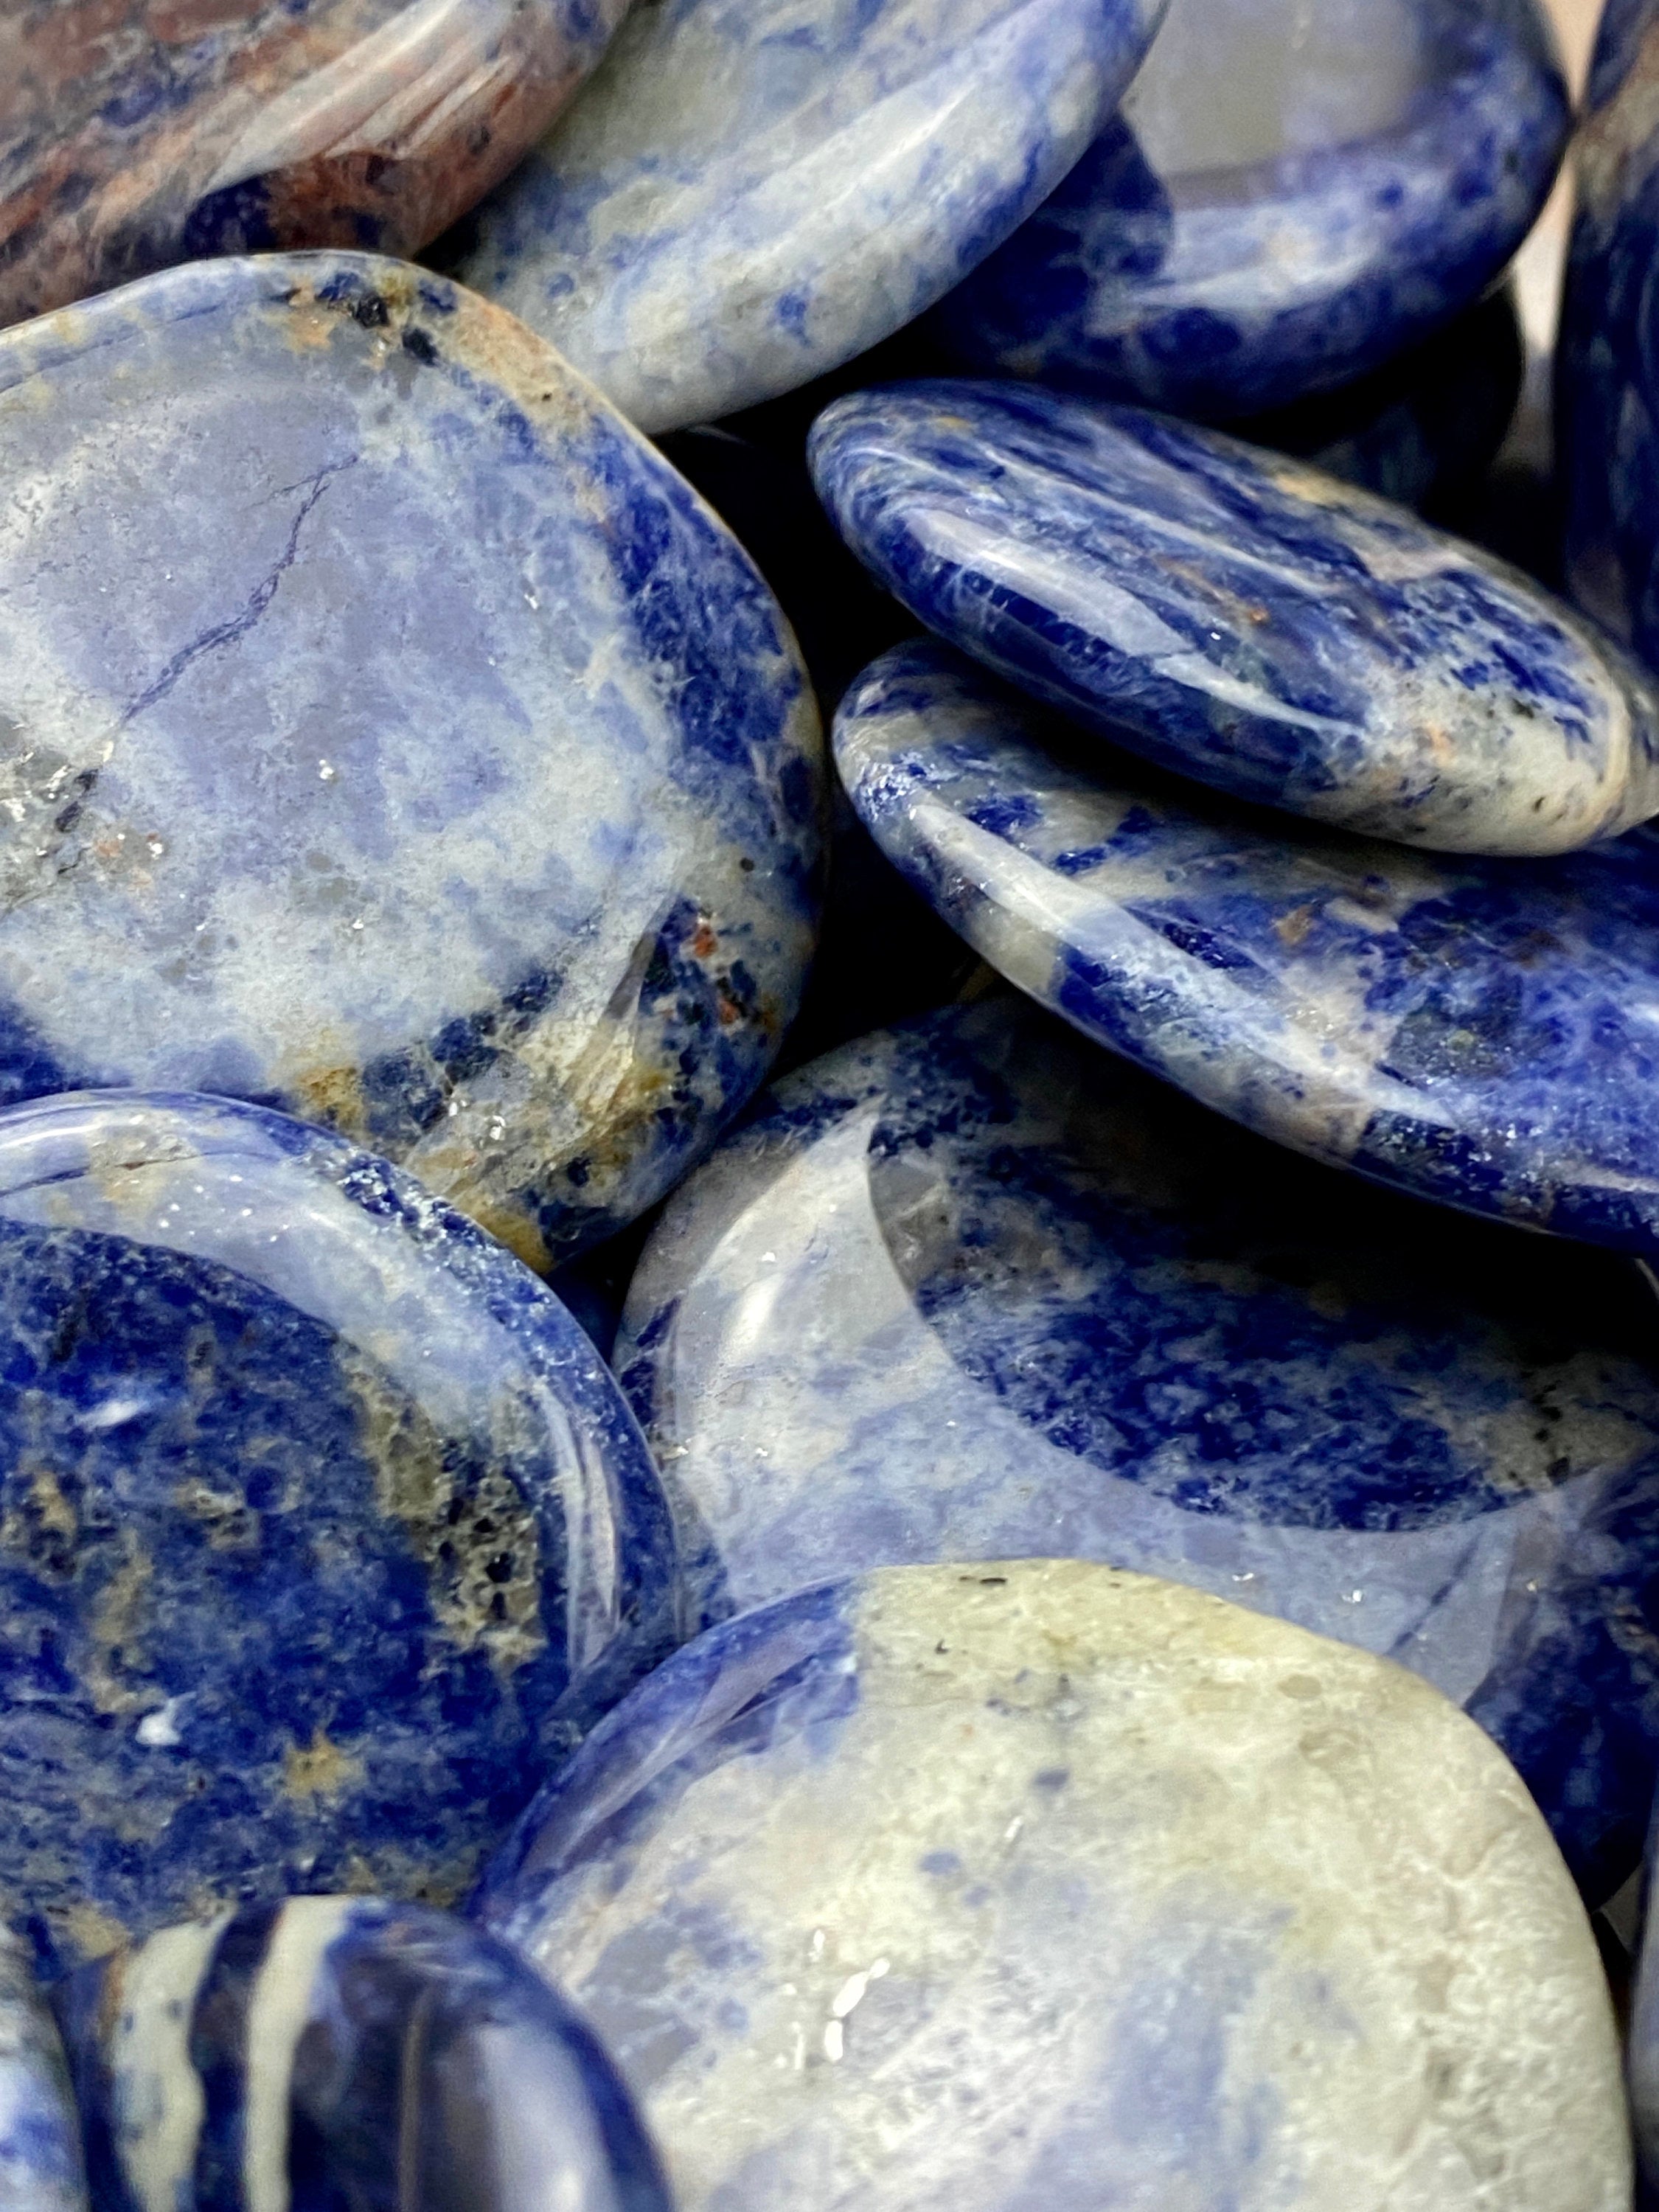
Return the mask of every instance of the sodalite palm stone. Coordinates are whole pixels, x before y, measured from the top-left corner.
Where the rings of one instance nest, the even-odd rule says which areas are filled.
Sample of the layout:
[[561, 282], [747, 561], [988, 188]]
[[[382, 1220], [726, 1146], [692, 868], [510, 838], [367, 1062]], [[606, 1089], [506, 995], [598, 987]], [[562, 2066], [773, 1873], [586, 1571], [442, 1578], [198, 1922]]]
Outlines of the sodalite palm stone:
[[1550, 189], [1568, 131], [1569, 104], [1546, 15], [1534, 0], [1172, 0], [1168, 19], [1119, 114], [1040, 210], [939, 307], [933, 322], [943, 343], [969, 366], [1221, 422], [1364, 374], [1477, 298], [1522, 242]]
[[327, 2204], [416, 2212], [671, 2212], [656, 2156], [609, 2058], [575, 2014], [511, 1951], [477, 1929], [430, 1909], [361, 1897], [309, 1896], [169, 1929], [70, 1978], [55, 1994], [73, 2057], [99, 2212], [278, 2212]]
[[58, 2032], [21, 1946], [0, 1934], [0, 2212], [88, 2212], [78, 2117]]
[[1417, 1678], [1372, 1657], [1181, 1588], [1091, 1564], [883, 1569], [799, 1595], [718, 1627], [678, 1653], [596, 1731], [492, 1869], [485, 1911], [577, 2004], [606, 2042], [658, 2135], [683, 2212], [849, 2203], [911, 2212], [1029, 2212], [1051, 2205], [1237, 2207], [1237, 2212], [1625, 2212], [1631, 2166], [1609, 2002], [1584, 1913], [1525, 1789], [1480, 1732]]
[[687, 1631], [837, 1574], [885, 1565], [1051, 1554], [1096, 1559], [1179, 1580], [1399, 1661], [1429, 1680], [1488, 1727], [1529, 1784], [1586, 1893], [1607, 1898], [1639, 1862], [1659, 1765], [1659, 1380], [1652, 1374], [1653, 1295], [1629, 1262], [1409, 1202], [1241, 1133], [1006, 995], [857, 1042], [786, 1079], [669, 1204], [635, 1273], [614, 1360], [662, 1470], [681, 1545]]
[[884, 655], [850, 692], [836, 723], [836, 757], [852, 800], [884, 851], [994, 967], [1082, 1030], [1235, 1119], [1298, 1150], [1446, 1203], [1656, 1258], [1659, 1242], [1659, 834], [1641, 829], [1587, 853], [1528, 863], [1437, 859], [1217, 805], [1075, 736], [943, 647], [928, 641]]
[[819, 489], [848, 542], [921, 621], [1106, 737], [1224, 790], [1369, 834], [1442, 849], [1524, 854], [1565, 851], [1626, 828], [1659, 809], [1659, 695], [1634, 663], [1517, 570], [1387, 504], [1279, 456], [1165, 418], [1013, 386], [942, 380], [851, 394], [827, 408], [812, 431], [811, 457]]
[[1659, 0], [1607, 0], [1592, 69], [1584, 125], [1578, 141], [1577, 210], [1557, 359], [1562, 474], [1567, 495], [1566, 566], [1573, 596], [1652, 662], [1659, 661], [1659, 538], [1653, 520], [1659, 497], [1659, 376], [1651, 349], [1651, 275], [1659, 234], [1659, 120], [1655, 103], [1659, 78]]
[[456, 272], [542, 331], [644, 429], [668, 429], [720, 416], [799, 386], [885, 337], [930, 305], [1014, 229], [1062, 179], [1112, 111], [1160, 19], [1165, 0], [659, 0], [636, 8], [580, 101], [477, 216]]
[[47, 1967], [68, 1966], [194, 1911], [303, 1887], [370, 1887], [441, 1900], [458, 1893], [545, 1771], [658, 1656], [672, 1619], [672, 1535], [647, 1450], [618, 1391], [586, 1339], [533, 1274], [408, 1178], [322, 1131], [226, 1102], [107, 1093], [52, 1099], [0, 1118], [0, 1917], [29, 1936]]
[[233, 4], [173, 5], [167, 0], [21, 0], [0, 23], [0, 322], [33, 315], [175, 262], [228, 252], [331, 245], [404, 253], [429, 240], [506, 175], [598, 60], [628, 0], [233, 0]]
[[540, 1267], [623, 1224], [665, 1191], [758, 1083], [799, 997], [816, 916], [822, 746], [816, 711], [788, 628], [749, 558], [679, 477], [538, 338], [443, 279], [374, 257], [316, 254], [203, 264], [168, 272], [0, 337], [0, 465], [10, 486], [0, 563], [0, 1103], [76, 1085], [186, 1088], [253, 1099], [329, 1125], [409, 1167]]

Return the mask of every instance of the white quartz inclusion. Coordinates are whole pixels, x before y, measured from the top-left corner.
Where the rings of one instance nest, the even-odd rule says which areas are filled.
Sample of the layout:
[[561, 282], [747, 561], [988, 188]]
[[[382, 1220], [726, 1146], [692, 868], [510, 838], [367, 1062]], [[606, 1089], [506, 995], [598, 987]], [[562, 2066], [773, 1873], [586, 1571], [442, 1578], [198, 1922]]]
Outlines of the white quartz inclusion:
[[1171, 0], [1168, 15], [1124, 105], [1143, 152], [1159, 174], [1178, 177], [1327, 148], [1378, 135], [1399, 122], [1424, 73], [1419, 0]]
[[[1434, 1689], [1384, 1661], [1174, 1585], [1086, 1563], [1029, 1561], [994, 1566], [884, 1569], [846, 1586], [850, 1689], [843, 1720], [742, 1736], [556, 1881], [509, 1929], [603, 2035], [643, 2102], [684, 2212], [1625, 2212], [1631, 2160], [1609, 1998], [1584, 1911], [1524, 1785], [1486, 1736]], [[663, 1790], [661, 1744], [641, 1747], [637, 1779]]]

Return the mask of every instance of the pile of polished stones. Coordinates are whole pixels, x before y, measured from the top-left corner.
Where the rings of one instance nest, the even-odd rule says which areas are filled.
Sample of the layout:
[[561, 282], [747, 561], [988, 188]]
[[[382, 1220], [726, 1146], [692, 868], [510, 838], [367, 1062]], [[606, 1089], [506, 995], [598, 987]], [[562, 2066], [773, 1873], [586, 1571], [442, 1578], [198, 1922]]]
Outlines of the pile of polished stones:
[[[1659, 0], [1611, 0], [1577, 112], [1540, 0], [19, 0], [0, 26], [0, 2202], [10, 2212], [1623, 2212], [1659, 2191], [1659, 1941], [1644, 1949], [1644, 1865], [1659, 1759]], [[1565, 164], [1577, 204], [1559, 319], [1508, 281]]]

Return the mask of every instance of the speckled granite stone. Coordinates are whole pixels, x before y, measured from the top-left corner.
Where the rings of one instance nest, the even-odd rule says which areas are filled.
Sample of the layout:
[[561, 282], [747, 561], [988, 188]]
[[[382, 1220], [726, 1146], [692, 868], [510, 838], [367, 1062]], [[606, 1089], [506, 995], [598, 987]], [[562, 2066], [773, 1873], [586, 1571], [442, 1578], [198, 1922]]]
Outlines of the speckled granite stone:
[[803, 384], [901, 328], [1000, 244], [1065, 175], [1112, 110], [1163, 14], [1164, 0], [654, 0], [636, 9], [581, 101], [479, 215], [455, 264], [457, 274], [541, 330], [644, 429], [667, 429], [724, 415]]
[[21, 1945], [0, 1934], [0, 2212], [88, 2212], [77, 2112], [58, 2033]]
[[1443, 849], [1521, 854], [1566, 851], [1638, 823], [1659, 808], [1659, 695], [1634, 662], [1519, 571], [1389, 505], [1279, 456], [1168, 418], [1009, 386], [943, 380], [849, 395], [826, 410], [813, 430], [810, 456], [821, 495], [852, 547], [928, 626], [1105, 736], [1229, 792], [1366, 833]]
[[915, 2212], [1116, 2204], [1279, 2212], [1625, 2212], [1632, 2179], [1612, 2011], [1589, 1924], [1537, 1812], [1501, 1754], [1436, 1691], [1380, 1660], [1181, 1588], [1089, 1564], [878, 1570], [750, 1613], [678, 1652], [592, 1735], [491, 1869], [485, 1911], [584, 2009], [655, 2127], [684, 2212], [852, 2202]]
[[0, 322], [37, 314], [175, 262], [223, 252], [327, 245], [404, 253], [432, 239], [505, 176], [598, 60], [628, 0], [21, 0], [0, 19]]
[[644, 1443], [594, 1349], [533, 1274], [410, 1180], [324, 1132], [229, 1103], [108, 1093], [52, 1099], [0, 1116], [0, 1917], [29, 1934], [46, 1965], [65, 1966], [212, 1905], [307, 1887], [371, 1887], [439, 1899], [454, 1895], [548, 1769], [661, 1650], [673, 1607], [672, 1535]]
[[836, 757], [854, 803], [888, 855], [1000, 971], [1085, 1032], [1236, 1119], [1301, 1151], [1449, 1204], [1659, 1257], [1659, 835], [1641, 829], [1587, 853], [1531, 863], [1448, 860], [1319, 832], [1235, 804], [1223, 807], [1074, 735], [941, 646], [927, 643], [884, 655], [848, 696], [837, 725]]
[[1650, 1361], [1659, 1305], [1630, 1262], [1408, 1201], [1239, 1132], [1007, 994], [853, 1043], [783, 1080], [669, 1203], [635, 1273], [614, 1359], [663, 1474], [680, 1541], [688, 1631], [830, 1577], [883, 1565], [1042, 1554], [1091, 1558], [1171, 1577], [1395, 1659], [1425, 1676], [1489, 1727], [1530, 1785], [1586, 1893], [1604, 1899], [1638, 1863], [1659, 1764], [1659, 1384]]
[[1569, 104], [1547, 19], [1535, 0], [1172, 0], [1168, 20], [1119, 114], [1045, 205], [939, 307], [934, 325], [941, 339], [966, 365], [1223, 422], [1363, 374], [1437, 327], [1479, 295], [1524, 239], [1552, 185], [1569, 126]]
[[761, 1079], [794, 1006], [810, 953], [817, 901], [822, 750], [816, 711], [788, 629], [750, 562], [681, 478], [538, 338], [441, 277], [372, 258], [322, 254], [194, 264], [0, 337], [0, 462], [11, 488], [0, 549], [0, 1102], [82, 1084], [187, 1088], [251, 1098], [329, 1124], [410, 1168], [539, 1267], [622, 1225], [676, 1181]]
[[1577, 208], [1557, 360], [1560, 470], [1567, 499], [1566, 565], [1569, 586], [1577, 599], [1652, 663], [1659, 662], [1659, 373], [1653, 358], [1651, 281], [1659, 241], [1659, 0], [1609, 0], [1601, 27], [1577, 154]]
[[175, 1927], [73, 1976], [55, 1993], [75, 2061], [94, 2190], [100, 2212], [278, 2212], [320, 2206], [414, 2212], [670, 2212], [657, 2159], [611, 2062], [580, 2020], [518, 1957], [482, 1932], [437, 1911], [377, 1899], [310, 1896]]

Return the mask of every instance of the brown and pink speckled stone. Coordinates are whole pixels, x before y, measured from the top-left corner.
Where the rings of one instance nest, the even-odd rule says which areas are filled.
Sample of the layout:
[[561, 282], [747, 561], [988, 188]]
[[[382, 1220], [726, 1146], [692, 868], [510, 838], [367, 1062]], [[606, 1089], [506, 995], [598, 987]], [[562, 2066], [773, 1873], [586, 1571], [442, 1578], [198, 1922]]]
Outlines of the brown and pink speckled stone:
[[629, 0], [27, 0], [0, 15], [0, 322], [41, 313], [179, 260], [224, 252], [306, 246], [354, 246], [407, 255], [435, 236], [504, 176], [545, 128], [602, 53]]

